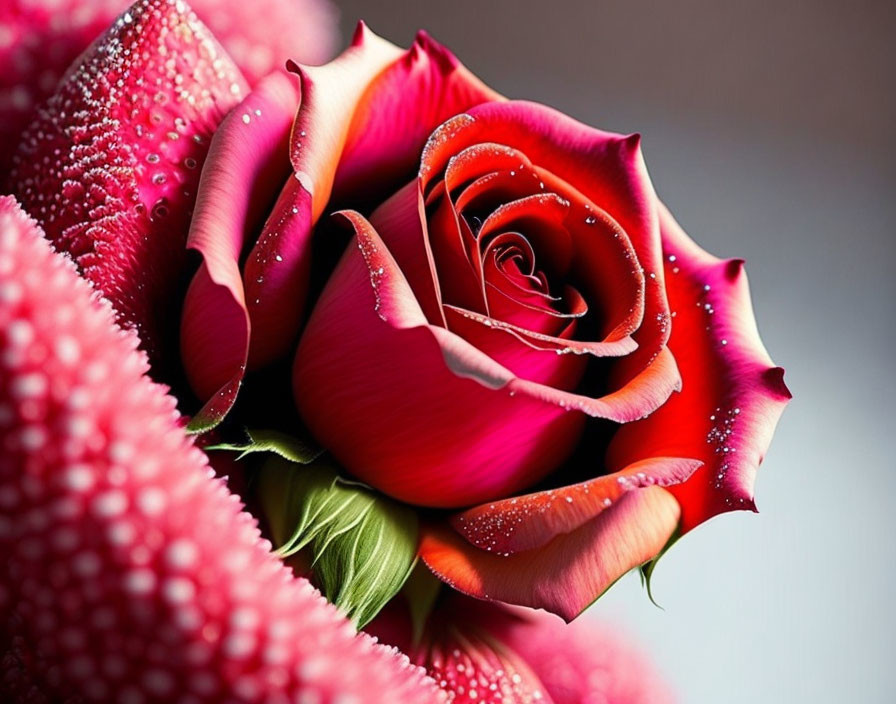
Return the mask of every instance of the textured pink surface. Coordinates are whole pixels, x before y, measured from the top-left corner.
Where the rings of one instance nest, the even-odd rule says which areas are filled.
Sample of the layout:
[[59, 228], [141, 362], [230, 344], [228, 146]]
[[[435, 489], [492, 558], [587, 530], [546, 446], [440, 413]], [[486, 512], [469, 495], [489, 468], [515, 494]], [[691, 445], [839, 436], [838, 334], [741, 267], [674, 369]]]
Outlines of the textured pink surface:
[[[17, 136], [27, 125], [38, 105], [52, 93], [58, 80], [78, 55], [128, 7], [128, 0], [5, 0], [0, 7], [0, 64], [5, 68], [0, 77], [0, 173], [8, 162], [16, 145]], [[223, 45], [252, 84], [274, 68], [282, 68], [288, 58], [312, 64], [324, 61], [332, 54], [337, 37], [336, 14], [327, 0], [255, 0], [251, 2], [236, 0], [194, 0], [190, 5]]]
[[404, 658], [361, 636], [306, 581], [295, 578], [260, 536], [254, 520], [209, 468], [204, 454], [185, 437], [171, 397], [146, 377], [147, 363], [134, 334], [115, 327], [111, 310], [62, 256], [54, 254], [39, 229], [8, 196], [0, 199], [0, 544], [0, 615], [3, 625], [0, 689], [4, 701], [241, 702], [319, 701], [438, 702], [434, 685]]
[[211, 137], [224, 115], [248, 89], [237, 68], [191, 11], [175, 0], [139, 0], [80, 59], [26, 129], [13, 162], [10, 184], [25, 209], [38, 220], [57, 249], [70, 253], [83, 273], [112, 303], [124, 324], [137, 328], [143, 345], [155, 362], [171, 343], [180, 302], [176, 299], [186, 259], [185, 244], [199, 177]]
[[423, 665], [434, 679], [451, 694], [453, 703], [517, 704], [671, 704], [676, 698], [649, 660], [619, 629], [586, 617], [573, 624], [565, 624], [559, 619], [543, 612], [497, 605], [488, 605], [456, 594], [441, 598], [429, 619], [418, 644], [412, 644], [410, 623], [404, 603], [391, 604], [367, 629], [387, 642], [393, 643], [409, 653], [413, 662]]

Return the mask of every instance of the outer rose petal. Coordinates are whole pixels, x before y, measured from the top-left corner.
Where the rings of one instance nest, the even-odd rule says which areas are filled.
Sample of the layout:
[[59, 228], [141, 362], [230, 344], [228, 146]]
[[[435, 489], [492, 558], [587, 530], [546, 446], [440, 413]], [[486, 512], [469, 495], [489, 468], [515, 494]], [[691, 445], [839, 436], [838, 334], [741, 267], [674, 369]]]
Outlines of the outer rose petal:
[[[0, 41], [0, 64], [6, 68], [0, 75], [0, 173], [4, 173], [23, 129], [39, 104], [51, 94], [63, 72], [130, 3], [125, 0], [5, 0], [0, 7], [0, 23], [7, 32]], [[331, 56], [337, 36], [335, 12], [326, 0], [256, 0], [250, 3], [239, 0], [193, 0], [191, 4], [199, 17], [211, 30], [252, 83], [276, 68], [282, 67], [289, 58], [318, 64]]]
[[180, 428], [174, 400], [144, 376], [148, 366], [135, 337], [114, 327], [112, 313], [63, 257], [54, 254], [37, 226], [17, 208], [12, 198], [2, 198], [0, 210], [0, 480], [3, 514], [0, 520], [0, 618], [3, 622], [0, 691], [6, 701], [25, 701], [43, 695], [52, 700], [180, 702], [335, 700], [344, 697], [367, 701], [438, 702], [433, 683], [393, 653], [360, 636], [306, 581], [294, 578], [261, 538], [254, 520], [213, 475], [202, 452], [193, 447]]
[[[250, 365], [262, 365], [289, 352], [301, 325], [301, 311], [294, 302], [305, 295], [311, 231], [330, 200], [332, 192], [350, 181], [361, 189], [350, 193], [350, 207], [360, 207], [362, 199], [375, 196], [374, 189], [397, 190], [407, 178], [392, 183], [392, 171], [399, 166], [412, 171], [428, 134], [445, 119], [474, 105], [497, 97], [457, 63], [445, 49], [421, 35], [407, 53], [372, 33], [361, 22], [350, 47], [334, 61], [322, 67], [293, 67], [301, 74], [303, 98], [293, 129], [291, 155], [298, 183], [288, 187], [294, 192], [284, 215], [293, 222], [280, 228], [280, 218], [271, 217], [248, 261], [245, 283], [253, 330]], [[287, 252], [278, 261], [273, 252]], [[405, 126], [415, 125], [411, 134]]]
[[575, 530], [604, 511], [627, 492], [649, 486], [673, 487], [687, 480], [700, 465], [699, 461], [677, 458], [652, 458], [637, 462], [616, 473], [605, 475], [573, 485], [487, 503], [465, 511], [451, 518], [452, 526], [472, 544], [482, 549], [500, 554], [514, 553], [541, 547], [557, 536]]
[[249, 339], [249, 325], [239, 261], [246, 240], [290, 173], [286, 147], [299, 95], [294, 78], [276, 71], [259, 83], [249, 96], [224, 119], [213, 137], [206, 166], [203, 171], [187, 245], [203, 255], [203, 265], [197, 273], [186, 296], [181, 328], [181, 351], [186, 373], [195, 392], [204, 400], [212, 398], [220, 389], [232, 389], [234, 394], [214, 397], [221, 400], [218, 413], [228, 410], [244, 370]]
[[608, 509], [572, 532], [559, 535], [542, 547], [504, 557], [476, 548], [444, 525], [432, 525], [424, 532], [419, 555], [435, 575], [457, 590], [478, 598], [546, 609], [570, 622], [626, 572], [654, 557], [660, 552], [677, 527], [680, 511], [678, 504], [669, 492], [658, 487], [647, 487], [623, 495]]
[[226, 112], [237, 103], [246, 86], [238, 70], [194, 14], [175, 0], [139, 0], [81, 57], [27, 130], [16, 154], [9, 182], [27, 210], [38, 219], [57, 248], [71, 254], [86, 277], [113, 303], [124, 324], [138, 328], [142, 343], [156, 362], [173, 339], [172, 312], [177, 310], [186, 252], [184, 247], [199, 176], [208, 141]]
[[748, 286], [742, 260], [722, 261], [701, 250], [684, 232], [663, 206], [660, 211], [667, 272], [666, 280], [670, 302], [675, 313], [670, 345], [683, 377], [683, 390], [645, 420], [623, 426], [614, 437], [606, 458], [611, 467], [621, 467], [640, 458], [671, 455], [699, 459], [705, 464], [684, 484], [671, 489], [682, 506], [682, 531], [688, 531], [714, 515], [731, 510], [754, 509], [753, 488], [756, 472], [768, 447], [777, 421], [791, 395], [783, 381], [783, 369], [774, 366], [759, 337], [751, 307]]

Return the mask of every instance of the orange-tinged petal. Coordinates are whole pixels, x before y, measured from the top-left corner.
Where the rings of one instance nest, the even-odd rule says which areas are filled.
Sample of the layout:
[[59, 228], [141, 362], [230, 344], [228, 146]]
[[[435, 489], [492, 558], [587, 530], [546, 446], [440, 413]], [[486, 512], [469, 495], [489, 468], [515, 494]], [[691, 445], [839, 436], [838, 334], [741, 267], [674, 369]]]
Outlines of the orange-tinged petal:
[[432, 525], [425, 529], [419, 555], [435, 575], [457, 590], [478, 598], [545, 609], [571, 621], [627, 571], [640, 565], [658, 554], [676, 529], [680, 514], [678, 502], [666, 489], [650, 486], [623, 495], [609, 508], [571, 532], [558, 535], [542, 547], [504, 556], [474, 547], [445, 524]]

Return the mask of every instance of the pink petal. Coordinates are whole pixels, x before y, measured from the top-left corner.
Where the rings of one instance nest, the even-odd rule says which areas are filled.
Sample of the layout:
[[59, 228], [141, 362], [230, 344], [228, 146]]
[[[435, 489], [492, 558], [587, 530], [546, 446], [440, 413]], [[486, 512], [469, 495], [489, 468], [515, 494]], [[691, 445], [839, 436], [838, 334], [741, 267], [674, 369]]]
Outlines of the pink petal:
[[[0, 75], [0, 174], [5, 172], [22, 132], [39, 104], [52, 94], [57, 82], [69, 66], [128, 6], [128, 0], [5, 0], [0, 7], [0, 23], [9, 33], [0, 44], [0, 64], [6, 68]], [[273, 70], [283, 67], [287, 59], [319, 64], [331, 57], [337, 39], [336, 14], [327, 0], [259, 0], [249, 3], [238, 0], [192, 0], [191, 4], [200, 19], [207, 25], [252, 84]]]
[[689, 478], [700, 465], [699, 461], [676, 458], [653, 458], [637, 462], [620, 471], [576, 484], [488, 503], [467, 510], [452, 517], [451, 525], [475, 547], [501, 554], [510, 554], [544, 546], [556, 536], [572, 532], [610, 507], [625, 493], [648, 486], [670, 487], [681, 483]]
[[401, 271], [372, 227], [358, 213], [344, 212], [357, 233], [322, 294], [301, 339], [294, 367], [294, 394], [303, 418], [317, 438], [354, 474], [383, 491], [411, 503], [436, 506], [466, 505], [508, 494], [534, 482], [562, 462], [580, 432], [583, 417], [527, 393], [517, 393], [514, 374], [453, 333], [428, 324]]
[[4, 507], [0, 525], [0, 612], [4, 658], [0, 689], [5, 701], [29, 701], [42, 694], [52, 701], [170, 701], [190, 698], [197, 702], [333, 700], [343, 697], [366, 701], [438, 701], [434, 686], [404, 659], [361, 636], [303, 580], [294, 578], [261, 538], [255, 522], [220, 480], [213, 479], [205, 457], [183, 433], [173, 399], [145, 376], [148, 366], [134, 335], [114, 327], [112, 313], [66, 259], [53, 253], [38, 227], [19, 210], [11, 197], [0, 200], [0, 443], [0, 498]]
[[[282, 195], [284, 209], [270, 219], [250, 257], [251, 271], [246, 272], [245, 283], [253, 329], [251, 364], [262, 364], [286, 354], [294, 343], [302, 319], [294, 299], [306, 289], [311, 230], [335, 192], [335, 202], [348, 193], [351, 207], [359, 207], [362, 200], [374, 203], [400, 188], [414, 167], [427, 136], [442, 121], [460, 111], [495, 96], [438, 45], [421, 35], [407, 53], [372, 33], [361, 22], [350, 47], [335, 60], [322, 67], [294, 66], [302, 81], [302, 101], [293, 129], [291, 154], [298, 184], [291, 184], [292, 196]], [[272, 256], [273, 251], [283, 252], [281, 261]]]
[[[416, 170], [421, 151], [434, 129], [446, 120], [478, 104], [503, 100], [501, 96], [481, 82], [446, 48], [421, 31], [408, 51], [377, 78], [354, 111], [350, 132], [336, 176], [335, 191], [337, 195], [364, 193], [384, 197], [394, 188], [393, 184]], [[371, 179], [390, 189], [376, 194], [371, 193]]]
[[310, 64], [322, 64], [332, 57], [340, 41], [338, 23], [338, 9], [328, 0], [219, 0], [190, 0], [196, 13], [223, 45], [247, 78], [253, 85], [272, 71], [282, 69], [289, 59]]
[[183, 4], [164, 0], [140, 0], [101, 37], [69, 72], [26, 132], [15, 157], [10, 182], [27, 211], [37, 218], [56, 247], [71, 254], [86, 277], [113, 303], [123, 324], [137, 328], [145, 347], [157, 361], [172, 342], [186, 258], [184, 246], [202, 164], [207, 154], [208, 141], [224, 115], [240, 98], [246, 86], [239, 72], [207, 30]]
[[741, 260], [720, 260], [697, 247], [662, 206], [660, 213], [666, 262], [666, 284], [675, 316], [669, 345], [680, 368], [683, 381], [683, 390], [647, 419], [621, 427], [608, 450], [608, 464], [617, 468], [646, 457], [671, 456], [690, 457], [705, 463], [685, 484], [671, 489], [682, 506], [682, 531], [687, 531], [718, 513], [740, 509], [755, 510], [753, 488], [757, 470], [766, 452], [779, 416], [791, 396], [783, 380], [783, 369], [774, 366], [760, 340], [751, 306], [747, 280]]
[[626, 572], [657, 555], [676, 529], [680, 513], [677, 501], [665, 490], [654, 485], [622, 494], [612, 506], [571, 532], [558, 535], [542, 547], [505, 556], [476, 548], [445, 525], [432, 525], [424, 532], [419, 555], [435, 575], [457, 590], [477, 598], [545, 609], [571, 621]]
[[[219, 390], [237, 387], [245, 367], [249, 340], [249, 322], [239, 261], [245, 242], [291, 171], [287, 155], [288, 138], [299, 97], [295, 79], [278, 71], [260, 82], [247, 98], [224, 119], [213, 137], [201, 179], [187, 245], [202, 254], [203, 264], [193, 281], [185, 299], [180, 338], [183, 364], [194, 391], [203, 401], [214, 397]], [[229, 405], [222, 404], [225, 413]]]

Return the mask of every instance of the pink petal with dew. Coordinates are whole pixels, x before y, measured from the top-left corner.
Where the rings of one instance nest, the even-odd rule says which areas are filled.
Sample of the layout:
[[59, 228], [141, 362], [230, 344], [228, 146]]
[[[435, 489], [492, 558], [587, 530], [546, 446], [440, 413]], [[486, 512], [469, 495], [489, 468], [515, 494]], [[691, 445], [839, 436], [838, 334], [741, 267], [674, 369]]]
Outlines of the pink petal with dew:
[[425, 530], [419, 551], [421, 558], [436, 576], [457, 590], [480, 599], [546, 609], [571, 622], [622, 575], [656, 556], [674, 533], [680, 516], [680, 509], [674, 497], [666, 490], [656, 486], [648, 486], [624, 494], [596, 516], [570, 532], [559, 534], [541, 547], [505, 555], [475, 547], [446, 525], [433, 524]]
[[[0, 63], [5, 69], [0, 76], [0, 173], [4, 173], [22, 132], [32, 118], [38, 105], [50, 96], [67, 68], [128, 6], [127, 0], [5, 0], [0, 6]], [[193, 0], [191, 4], [199, 18], [207, 25], [252, 84], [271, 71], [283, 67], [288, 58], [314, 64], [323, 62], [331, 56], [338, 36], [335, 11], [327, 0]]]
[[203, 171], [187, 245], [201, 254], [204, 261], [187, 291], [181, 323], [181, 354], [187, 376], [194, 390], [203, 401], [211, 399], [210, 405], [201, 411], [196, 421], [212, 423], [226, 413], [235, 398], [247, 361], [250, 327], [239, 260], [245, 244], [291, 171], [287, 151], [288, 138], [299, 96], [295, 78], [276, 71], [260, 82], [246, 98], [223, 121], [213, 137], [206, 166]]
[[123, 324], [136, 329], [154, 364], [162, 360], [171, 368], [177, 364], [169, 349], [174, 344], [183, 277], [187, 260], [185, 242], [209, 139], [228, 110], [239, 102], [247, 87], [236, 66], [195, 15], [178, 0], [139, 0], [82, 55], [26, 130], [13, 161], [10, 184], [25, 209], [36, 218], [57, 249], [70, 253], [85, 276], [112, 302]]

